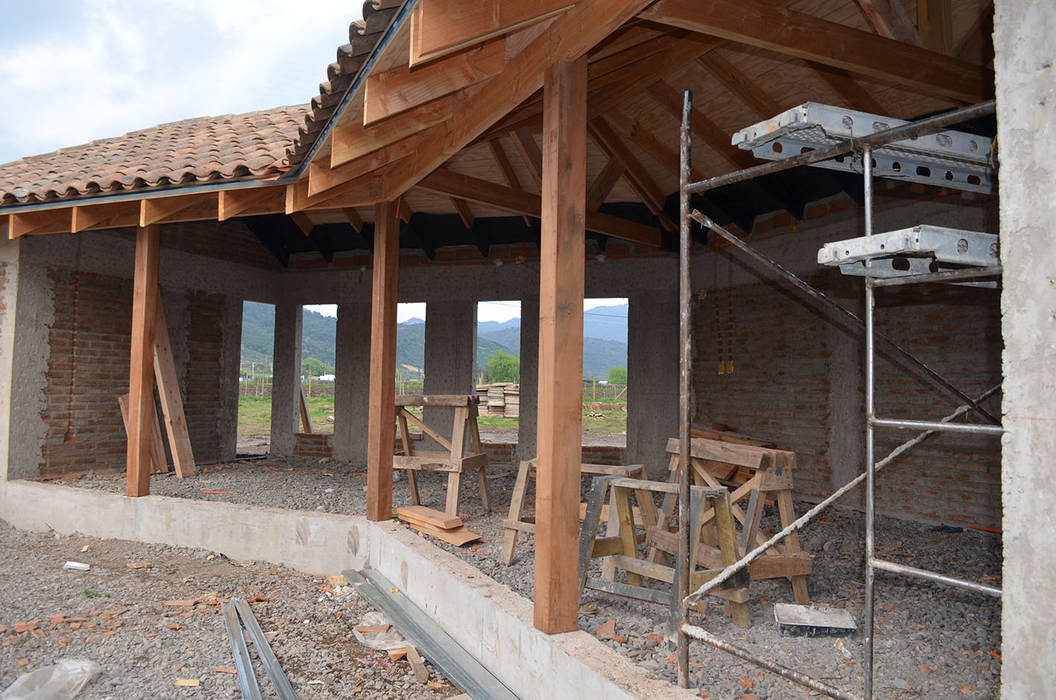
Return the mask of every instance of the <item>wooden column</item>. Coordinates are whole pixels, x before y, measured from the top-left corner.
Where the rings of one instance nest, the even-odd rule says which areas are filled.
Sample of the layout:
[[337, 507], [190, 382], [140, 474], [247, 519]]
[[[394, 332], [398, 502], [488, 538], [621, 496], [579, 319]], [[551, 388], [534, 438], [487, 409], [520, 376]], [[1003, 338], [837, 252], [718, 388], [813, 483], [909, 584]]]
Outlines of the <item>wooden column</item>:
[[577, 629], [579, 504], [582, 425], [582, 377], [586, 170], [586, 58], [558, 63], [544, 73], [543, 161], [541, 222], [537, 434], [537, 473], [534, 626], [549, 634]]
[[395, 388], [397, 300], [399, 261], [399, 230], [398, 207], [396, 201], [375, 204], [372, 294], [367, 458], [368, 472], [367, 518], [376, 521], [392, 519], [392, 472], [395, 431]]
[[158, 281], [160, 237], [158, 224], [137, 229], [134, 271], [134, 290], [132, 315], [128, 438], [126, 468], [126, 495], [130, 497], [149, 495], [152, 436], [154, 373], [153, 362], [154, 339], [159, 292]]

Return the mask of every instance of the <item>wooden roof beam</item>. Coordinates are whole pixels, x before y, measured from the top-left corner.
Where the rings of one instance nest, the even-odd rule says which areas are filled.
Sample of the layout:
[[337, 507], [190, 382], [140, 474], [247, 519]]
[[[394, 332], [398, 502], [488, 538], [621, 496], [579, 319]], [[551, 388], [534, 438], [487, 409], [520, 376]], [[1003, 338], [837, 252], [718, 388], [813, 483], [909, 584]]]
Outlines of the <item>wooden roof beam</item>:
[[[692, 130], [695, 135], [703, 140], [732, 166], [736, 168], [748, 167], [755, 164], [755, 158], [731, 145], [728, 134], [700, 110], [694, 107], [692, 114]], [[682, 105], [682, 94], [662, 79], [650, 85], [647, 90], [651, 97], [677, 119], [681, 121]]]
[[463, 223], [467, 229], [472, 229], [474, 220], [474, 216], [468, 202], [460, 198], [452, 197], [451, 201]]
[[698, 63], [757, 114], [764, 118], [773, 116], [783, 111], [779, 103], [757, 85], [758, 84], [727, 59], [718, 51], [712, 51], [697, 59]]
[[900, 0], [856, 0], [866, 19], [878, 35], [918, 46], [924, 46], [925, 42]]
[[572, 0], [520, 0], [513, 2], [502, 0], [478, 0], [468, 3], [463, 0], [418, 0], [410, 19], [410, 50], [409, 65], [414, 66], [478, 44], [490, 38], [500, 36], [539, 22], [560, 13], [573, 5]]
[[542, 154], [530, 129], [526, 127], [521, 127], [510, 132], [510, 136], [516, 150], [521, 157], [530, 174], [535, 181], [537, 186], [541, 186], [542, 178]]
[[588, 130], [595, 142], [611, 157], [617, 158], [625, 168], [624, 177], [653, 214], [657, 216], [663, 228], [668, 231], [674, 231], [677, 227], [664, 213], [665, 195], [638, 159], [606, 121], [603, 117], [597, 117], [588, 123]]
[[330, 166], [334, 168], [371, 154], [378, 150], [443, 123], [450, 119], [458, 106], [460, 93], [454, 93], [433, 100], [374, 124], [367, 126], [358, 121], [337, 126], [332, 132], [330, 160]]
[[846, 102], [848, 107], [869, 113], [883, 115], [890, 111], [878, 102], [878, 100], [847, 71], [829, 66], [807, 62], [805, 65], [815, 72], [818, 76], [828, 84], [832, 90]]
[[190, 221], [213, 220], [218, 216], [218, 192], [208, 192], [207, 193], [145, 199], [140, 201], [139, 226], [144, 227], [154, 224]]
[[339, 208], [368, 205], [380, 201], [381, 183], [377, 175], [372, 172], [365, 175], [349, 180], [316, 195], [309, 195], [309, 179], [304, 179], [286, 186], [286, 196], [284, 213], [323, 208]]
[[[502, 173], [509, 187], [516, 190], [522, 189], [516, 174], [501, 142], [497, 137], [487, 142], [492, 154]], [[526, 226], [531, 227], [532, 223], [530, 218], [526, 214], [523, 219]]]
[[72, 210], [72, 218], [70, 231], [76, 233], [87, 230], [136, 226], [139, 220], [139, 206], [137, 202], [116, 203], [89, 205], [73, 205]]
[[14, 213], [9, 216], [8, 237], [11, 240], [27, 235], [62, 233], [69, 233], [71, 228], [71, 210], [67, 208], [23, 213]]
[[404, 66], [368, 76], [365, 82], [363, 124], [368, 125], [412, 108], [429, 101], [476, 84], [500, 73], [506, 64], [506, 40], [501, 36], [466, 50], [418, 67]]
[[[539, 217], [541, 210], [541, 196], [521, 191], [444, 169], [438, 169], [423, 179], [417, 186], [421, 189], [440, 194], [458, 197], [466, 200], [516, 213]], [[586, 212], [586, 228], [595, 232], [658, 248], [661, 243], [660, 231], [656, 228], [618, 217], [597, 212]]]
[[693, 0], [659, 0], [639, 15], [643, 18], [838, 68], [877, 79], [893, 82], [910, 89], [962, 101], [975, 102], [985, 99], [993, 93], [993, 71], [931, 51], [801, 13], [774, 7], [758, 0], [710, 0], [704, 3]]
[[348, 221], [348, 222], [357, 233], [361, 233], [364, 226], [364, 221], [358, 211], [353, 207], [346, 207], [341, 209]]
[[223, 221], [240, 216], [278, 213], [282, 211], [285, 190], [282, 185], [265, 187], [230, 190], [220, 190], [218, 197], [218, 220]]
[[315, 225], [314, 224], [308, 215], [303, 212], [293, 212], [287, 215], [306, 237], [310, 237]]
[[586, 199], [586, 211], [597, 211], [624, 173], [626, 169], [621, 161], [614, 157], [610, 157], [606, 165], [593, 181], [588, 188]]
[[949, 56], [953, 52], [952, 9], [952, 0], [917, 0], [917, 27], [925, 45], [932, 50]]

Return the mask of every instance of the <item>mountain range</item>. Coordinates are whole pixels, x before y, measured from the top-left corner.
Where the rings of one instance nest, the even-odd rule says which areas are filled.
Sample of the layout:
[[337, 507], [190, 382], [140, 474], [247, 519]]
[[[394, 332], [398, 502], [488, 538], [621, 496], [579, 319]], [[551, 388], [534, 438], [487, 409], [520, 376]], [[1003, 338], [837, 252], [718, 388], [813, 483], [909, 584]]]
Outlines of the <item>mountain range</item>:
[[[610, 367], [627, 367], [627, 304], [592, 308], [584, 313], [584, 377], [606, 378]], [[270, 363], [273, 351], [274, 307], [268, 304], [244, 302], [242, 341], [242, 365], [247, 367], [252, 363]], [[302, 359], [315, 358], [332, 368], [335, 362], [336, 319], [305, 308], [302, 325]], [[489, 321], [477, 323], [477, 371], [487, 367], [488, 358], [499, 351], [520, 357], [520, 318], [501, 322]], [[397, 365], [421, 369], [424, 364], [425, 324], [422, 319], [412, 318], [399, 325], [397, 331]]]

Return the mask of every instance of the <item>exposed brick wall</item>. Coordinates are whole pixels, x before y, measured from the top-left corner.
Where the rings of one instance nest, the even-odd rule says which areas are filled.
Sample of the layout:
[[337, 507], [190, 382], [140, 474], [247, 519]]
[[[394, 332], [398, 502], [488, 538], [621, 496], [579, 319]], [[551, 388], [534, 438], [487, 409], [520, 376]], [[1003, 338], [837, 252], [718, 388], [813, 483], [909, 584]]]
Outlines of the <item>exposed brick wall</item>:
[[[49, 356], [47, 362], [44, 420], [47, 427], [39, 474], [44, 477], [95, 469], [124, 469], [126, 454], [126, 437], [116, 397], [128, 391], [132, 298], [131, 280], [59, 268], [48, 268], [47, 275], [54, 299], [54, 319], [48, 333]], [[187, 332], [188, 360], [184, 368], [183, 395], [189, 433], [196, 460], [205, 463], [219, 459], [218, 413], [219, 409], [222, 296], [188, 291], [187, 329], [173, 329], [173, 333]]]
[[[741, 432], [768, 439], [797, 453], [799, 466], [795, 476], [798, 497], [819, 501], [864, 467], [863, 337], [860, 330], [835, 331], [831, 318], [800, 294], [765, 272], [764, 281], [734, 272], [735, 283], [727, 283], [725, 270], [706, 282], [707, 294], [694, 303], [694, 367], [695, 421], [724, 423]], [[962, 390], [974, 396], [1000, 381], [1001, 334], [997, 291], [931, 286], [878, 291], [876, 325]], [[1000, 526], [1000, 442], [994, 438], [934, 436], [883, 471], [877, 479], [877, 510], [897, 516], [950, 523]], [[857, 236], [860, 223], [848, 198], [808, 205], [802, 223], [783, 213], [757, 219], [750, 242], [789, 266], [857, 312], [862, 308], [862, 282], [817, 268], [811, 259], [819, 241]], [[961, 403], [915, 371], [908, 373], [894, 364], [877, 341], [876, 408], [878, 416], [937, 420]], [[920, 189], [901, 185], [881, 189], [879, 206], [915, 204]], [[916, 433], [904, 431], [877, 430], [876, 459]], [[852, 416], [847, 457], [832, 456], [848, 417]], [[985, 404], [993, 413], [999, 410], [1000, 395]], [[833, 396], [842, 393], [846, 400], [842, 407], [835, 405]], [[854, 495], [843, 501], [850, 506], [859, 502]], [[933, 210], [921, 210], [926, 221]]]
[[220, 440], [218, 432], [218, 423], [221, 406], [221, 356], [223, 340], [223, 295], [189, 291], [187, 295], [187, 347], [188, 357], [185, 369], [185, 407], [189, 434], [194, 451], [196, 461], [204, 463], [215, 462], [220, 459]]
[[[219, 222], [213, 221], [190, 222], [161, 224], [161, 247], [251, 266], [278, 270], [282, 268], [277, 260], [245, 225], [238, 221]], [[107, 234], [122, 237], [131, 241], [135, 240], [135, 228], [109, 230]]]
[[297, 457], [317, 459], [332, 458], [333, 454], [332, 441], [332, 434], [314, 433], [297, 433], [294, 454]]

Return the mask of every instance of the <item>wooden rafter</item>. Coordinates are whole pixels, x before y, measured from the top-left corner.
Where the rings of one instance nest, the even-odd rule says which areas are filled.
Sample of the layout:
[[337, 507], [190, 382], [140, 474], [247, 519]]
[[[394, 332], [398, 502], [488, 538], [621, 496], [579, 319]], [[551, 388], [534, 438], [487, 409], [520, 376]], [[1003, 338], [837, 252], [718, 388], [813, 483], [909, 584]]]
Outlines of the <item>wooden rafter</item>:
[[479, 45], [415, 68], [404, 66], [368, 76], [365, 82], [363, 122], [368, 125], [443, 96], [476, 84], [501, 72], [505, 65], [506, 57], [506, 38], [499, 37], [485, 42]]
[[[747, 167], [754, 164], [754, 159], [731, 145], [726, 131], [721, 128], [699, 109], [693, 107], [692, 122], [693, 133], [700, 138], [719, 155], [735, 168]], [[681, 119], [682, 103], [682, 96], [677, 90], [661, 79], [647, 87], [647, 92], [676, 119]]]
[[949, 55], [953, 49], [952, 22], [952, 0], [917, 0], [917, 25], [924, 44], [933, 51]]
[[805, 65], [814, 71], [820, 78], [826, 82], [835, 93], [845, 101], [846, 105], [858, 110], [874, 114], [884, 114], [889, 112], [876, 98], [847, 71], [829, 66], [819, 64], [805, 63]]
[[878, 79], [895, 82], [909, 89], [970, 102], [982, 100], [992, 93], [993, 80], [992, 72], [948, 56], [801, 13], [774, 7], [758, 0], [710, 0], [706, 2], [691, 0], [660, 0], [640, 14], [643, 18], [839, 68]]
[[625, 168], [624, 177], [653, 214], [657, 216], [662, 226], [669, 231], [674, 231], [677, 227], [664, 213], [665, 195], [639, 160], [616, 133], [603, 117], [596, 117], [589, 122], [588, 130], [595, 141], [609, 156], [618, 159]]
[[474, 216], [468, 202], [463, 199], [452, 196], [451, 201], [463, 223], [467, 229], [472, 229], [474, 220]]
[[542, 179], [542, 155], [531, 130], [526, 127], [520, 127], [510, 132], [510, 136], [515, 148], [530, 174], [535, 181], [537, 186], [541, 185]]
[[866, 19], [879, 35], [888, 38], [919, 46], [924, 46], [924, 42], [918, 30], [900, 0], [856, 0]]
[[314, 224], [308, 215], [302, 212], [293, 212], [288, 215], [291, 219], [306, 237], [311, 236]]
[[782, 111], [780, 104], [758, 86], [758, 84], [722, 55], [720, 51], [714, 50], [700, 57], [697, 62], [729, 90], [743, 101], [746, 105], [757, 113], [766, 116], [773, 116]]
[[954, 54], [957, 58], [981, 65], [987, 65], [993, 62], [994, 52], [992, 37], [993, 29], [994, 3], [992, 1], [985, 4], [976, 20], [963, 35], [954, 48]]
[[[546, 32], [539, 35], [508, 59], [505, 70], [498, 76], [449, 96], [457, 100], [457, 108], [443, 122], [422, 132], [423, 138], [413, 157], [401, 160], [380, 172], [381, 188], [373, 202], [398, 197], [468, 144], [490, 126], [536, 91], [541, 84], [544, 71], [557, 61], [582, 56], [599, 41], [632, 17], [647, 4], [649, 0], [595, 0], [574, 5], [551, 20]], [[406, 115], [413, 117], [418, 113], [416, 109], [397, 115], [394, 120]], [[335, 134], [335, 148], [340, 138]]]
[[207, 193], [148, 199], [140, 200], [139, 226], [149, 226], [153, 224], [212, 219], [218, 215], [218, 192], [209, 192]]
[[353, 207], [341, 208], [348, 222], [357, 233], [360, 233], [363, 229], [364, 225], [364, 221], [358, 211]]
[[[509, 187], [515, 190], [522, 190], [516, 173], [511, 164], [500, 139], [496, 138], [488, 141], [489, 148]], [[526, 215], [522, 217], [526, 226], [530, 227], [532, 224], [530, 217]]]
[[373, 153], [378, 150], [445, 122], [450, 118], [457, 108], [464, 90], [439, 98], [366, 127], [360, 120], [334, 128], [331, 146], [331, 167], [333, 168]]
[[284, 197], [284, 190], [282, 186], [265, 187], [234, 190], [220, 190], [218, 197], [218, 221], [224, 221], [239, 216], [253, 215], [265, 213], [275, 213], [281, 211]]
[[610, 157], [606, 165], [589, 186], [586, 199], [586, 210], [590, 212], [597, 211], [624, 173], [626, 168], [618, 158]]
[[479, 44], [487, 39], [509, 33], [557, 14], [572, 5], [571, 0], [519, 0], [515, 2], [500, 0], [475, 0], [469, 3], [459, 0], [419, 0], [411, 16], [410, 62], [412, 66]]
[[[435, 193], [455, 197], [519, 214], [539, 216], [541, 211], [541, 196], [521, 191], [444, 169], [438, 169], [418, 183], [417, 188]], [[586, 228], [592, 231], [658, 248], [661, 242], [660, 232], [655, 228], [599, 212], [586, 212]]]
[[71, 219], [69, 210], [60, 209], [58, 210], [47, 210], [38, 212], [16, 213], [10, 215], [8, 237], [11, 240], [27, 235], [70, 232]]
[[139, 213], [139, 205], [134, 202], [90, 205], [86, 206], [76, 205], [72, 208], [70, 231], [76, 233], [87, 230], [133, 226], [138, 223]]

